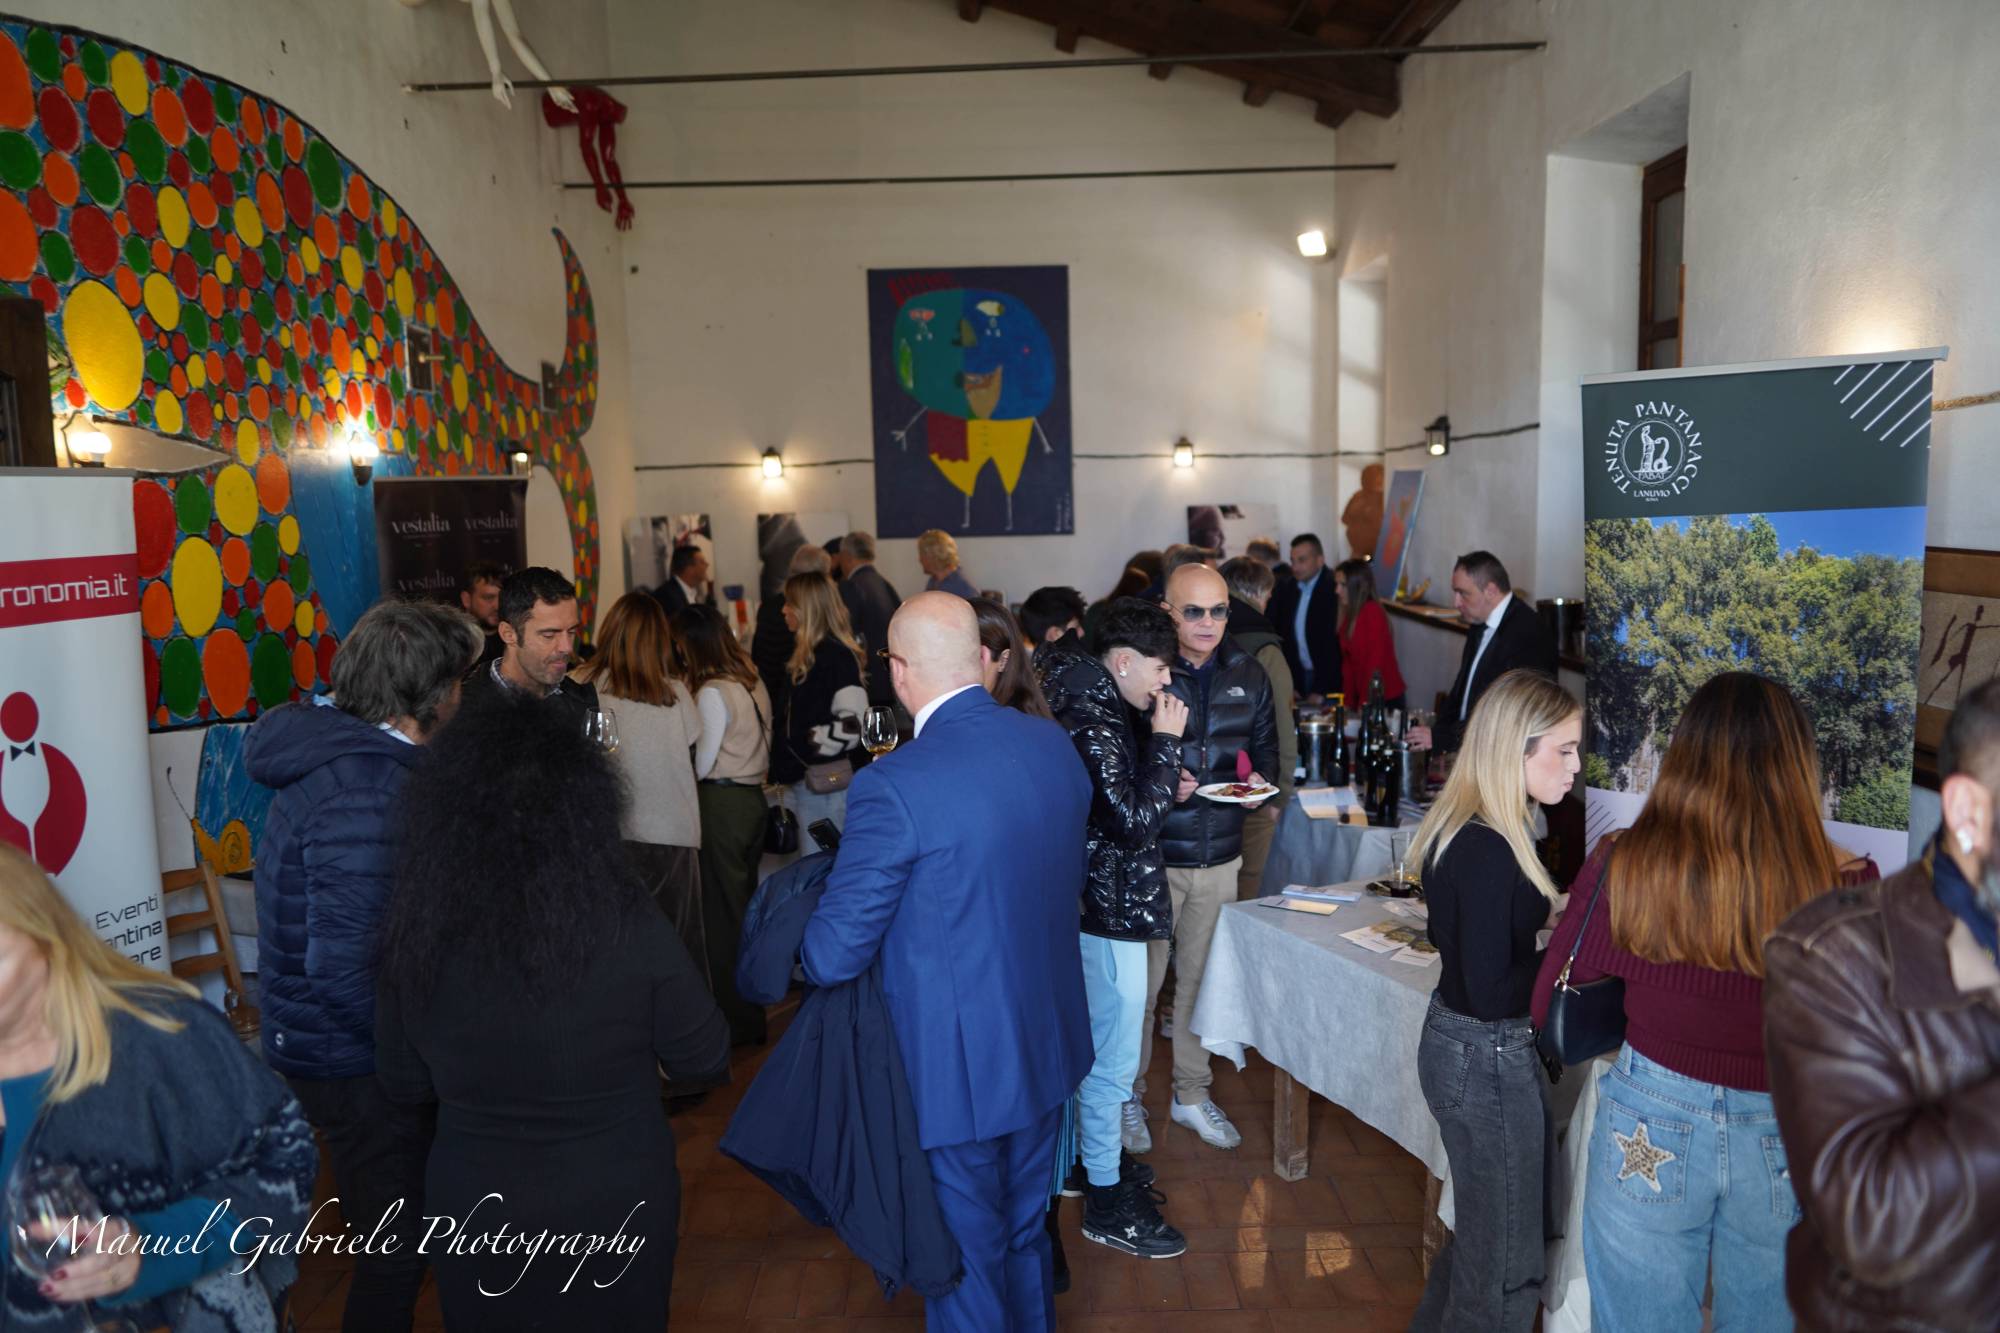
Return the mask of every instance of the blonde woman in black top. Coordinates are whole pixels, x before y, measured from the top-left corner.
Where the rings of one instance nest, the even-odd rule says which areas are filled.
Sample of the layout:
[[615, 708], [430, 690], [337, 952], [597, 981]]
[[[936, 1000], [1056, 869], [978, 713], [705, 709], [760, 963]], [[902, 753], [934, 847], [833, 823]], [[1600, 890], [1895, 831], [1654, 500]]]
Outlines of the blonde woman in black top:
[[1456, 1228], [1432, 1266], [1412, 1333], [1526, 1333], [1534, 1324], [1544, 1273], [1546, 1164], [1552, 1149], [1552, 1123], [1528, 1012], [1541, 954], [1535, 941], [1560, 893], [1534, 852], [1532, 802], [1554, 804], [1567, 795], [1580, 768], [1581, 706], [1567, 691], [1539, 671], [1517, 670], [1502, 676], [1473, 709], [1456, 765], [1414, 839], [1429, 911], [1429, 934], [1443, 964], [1418, 1049], [1419, 1082], [1440, 1129], [1456, 1192]]

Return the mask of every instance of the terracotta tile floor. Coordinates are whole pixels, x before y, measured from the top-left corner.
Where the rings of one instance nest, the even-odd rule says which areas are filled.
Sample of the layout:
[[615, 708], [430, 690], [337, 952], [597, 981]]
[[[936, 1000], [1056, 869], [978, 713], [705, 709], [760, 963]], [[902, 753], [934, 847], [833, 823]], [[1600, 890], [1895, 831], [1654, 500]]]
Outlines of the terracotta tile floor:
[[[1311, 1177], [1289, 1184], [1271, 1174], [1272, 1070], [1254, 1057], [1244, 1073], [1217, 1059], [1213, 1094], [1243, 1132], [1244, 1144], [1233, 1153], [1213, 1150], [1165, 1118], [1169, 1090], [1158, 1077], [1148, 1097], [1158, 1186], [1169, 1198], [1163, 1212], [1189, 1239], [1189, 1251], [1177, 1260], [1143, 1261], [1091, 1244], [1081, 1238], [1082, 1200], [1064, 1200], [1061, 1221], [1074, 1284], [1057, 1302], [1060, 1328], [1078, 1333], [1297, 1333], [1304, 1330], [1403, 1330], [1421, 1293], [1422, 1166], [1388, 1139], [1323, 1100], [1312, 1103]], [[922, 1300], [908, 1291], [885, 1303], [871, 1273], [828, 1231], [814, 1228], [715, 1147], [731, 1113], [763, 1057], [761, 1051], [738, 1054], [734, 1085], [673, 1120], [683, 1181], [683, 1220], [671, 1305], [675, 1333], [882, 1333], [923, 1328]], [[294, 1294], [300, 1330], [338, 1330], [349, 1272], [345, 1261], [309, 1261]], [[427, 1282], [418, 1328], [442, 1328], [434, 1289]], [[1155, 1073], [1171, 1069], [1171, 1051], [1163, 1040], [1154, 1048]]]

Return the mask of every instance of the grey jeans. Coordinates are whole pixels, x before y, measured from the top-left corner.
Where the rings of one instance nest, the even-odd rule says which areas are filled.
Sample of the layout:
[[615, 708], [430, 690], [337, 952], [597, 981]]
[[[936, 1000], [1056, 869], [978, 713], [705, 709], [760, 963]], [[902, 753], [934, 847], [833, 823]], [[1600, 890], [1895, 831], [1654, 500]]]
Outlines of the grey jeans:
[[1434, 1260], [1410, 1333], [1527, 1333], [1534, 1325], [1544, 1279], [1549, 1165], [1553, 1158], [1553, 1130], [1545, 1077], [1536, 1054], [1532, 1029], [1526, 1016], [1488, 1023], [1457, 1013], [1433, 996], [1418, 1049], [1418, 1073], [1424, 1097], [1439, 1125], [1455, 1191], [1455, 1231]]

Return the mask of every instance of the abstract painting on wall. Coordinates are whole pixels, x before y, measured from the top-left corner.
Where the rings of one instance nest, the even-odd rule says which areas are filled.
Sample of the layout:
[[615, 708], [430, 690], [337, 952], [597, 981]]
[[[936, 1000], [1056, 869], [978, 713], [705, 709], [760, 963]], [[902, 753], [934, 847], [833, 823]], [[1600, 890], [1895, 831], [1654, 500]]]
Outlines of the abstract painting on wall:
[[1412, 536], [1423, 489], [1424, 473], [1421, 469], [1395, 470], [1388, 486], [1384, 517], [1373, 561], [1377, 593], [1386, 600], [1396, 594]]
[[1074, 531], [1067, 269], [1061, 266], [869, 270], [867, 284], [878, 536], [907, 539], [934, 527], [959, 535], [1067, 534]]

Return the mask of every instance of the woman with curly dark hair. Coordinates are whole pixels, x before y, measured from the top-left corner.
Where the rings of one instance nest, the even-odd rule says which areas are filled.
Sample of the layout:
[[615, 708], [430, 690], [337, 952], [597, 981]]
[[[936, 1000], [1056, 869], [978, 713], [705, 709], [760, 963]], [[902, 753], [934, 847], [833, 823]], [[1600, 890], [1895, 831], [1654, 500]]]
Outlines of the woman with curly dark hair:
[[[448, 1327], [495, 1329], [665, 1327], [679, 1205], [674, 1143], [661, 1102], [659, 1071], [675, 1082], [703, 1083], [727, 1072], [728, 1031], [684, 945], [640, 884], [619, 840], [624, 791], [609, 759], [562, 710], [505, 695], [460, 714], [404, 788], [409, 833], [386, 926], [376, 1033], [378, 1076], [391, 1099], [440, 1107], [426, 1178], [425, 1213], [453, 1223], [431, 1222], [428, 1247]], [[553, 1238], [541, 1253], [473, 1243], [505, 1228], [510, 1236]], [[575, 1248], [553, 1251], [556, 1240], [581, 1236]], [[589, 1237], [603, 1237], [603, 1247], [584, 1257]]]

